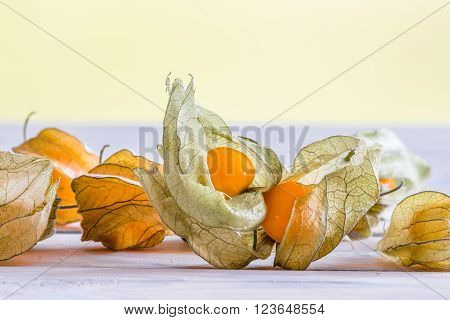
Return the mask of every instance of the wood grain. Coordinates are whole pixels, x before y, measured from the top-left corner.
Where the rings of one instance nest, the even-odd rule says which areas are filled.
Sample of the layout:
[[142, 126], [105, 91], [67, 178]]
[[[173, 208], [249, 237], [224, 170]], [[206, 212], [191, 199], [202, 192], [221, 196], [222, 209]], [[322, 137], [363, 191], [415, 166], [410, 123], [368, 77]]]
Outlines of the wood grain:
[[151, 249], [114, 252], [92, 242], [81, 243], [79, 234], [59, 234], [37, 245], [33, 250], [0, 264], [0, 297], [13, 299], [279, 299], [440, 299], [450, 296], [450, 273], [406, 272], [380, 257], [373, 249], [378, 239], [374, 238], [363, 242], [344, 242], [329, 255], [313, 263], [308, 271], [287, 271], [272, 267], [273, 256], [266, 260], [253, 262], [246, 270], [223, 270], [213, 268], [193, 253], [187, 245], [177, 237], [169, 237], [160, 245]]

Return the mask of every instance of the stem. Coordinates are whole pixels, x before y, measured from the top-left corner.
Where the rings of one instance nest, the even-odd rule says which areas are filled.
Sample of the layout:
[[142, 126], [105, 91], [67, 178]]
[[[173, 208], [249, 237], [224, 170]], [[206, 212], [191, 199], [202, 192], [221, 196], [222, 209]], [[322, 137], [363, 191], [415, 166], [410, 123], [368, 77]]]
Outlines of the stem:
[[166, 77], [166, 93], [167, 91], [170, 95], [170, 78], [171, 72], [169, 72], [169, 73]]
[[78, 208], [78, 205], [69, 205], [65, 206], [59, 206], [58, 209], [60, 209], [64, 210], [69, 209]]
[[24, 123], [23, 130], [23, 138], [25, 142], [27, 139], [27, 129], [28, 123], [31, 117], [35, 114], [37, 113], [34, 111], [33, 111], [29, 113], [26, 118]]
[[398, 186], [395, 187], [395, 188], [380, 194], [380, 197], [387, 195], [399, 190], [399, 189], [403, 187], [404, 183], [404, 179], [403, 181], [402, 179]]
[[111, 145], [107, 144], [103, 146], [100, 151], [99, 158], [99, 164], [103, 163], [102, 162], [103, 154], [106, 148], [111, 147], [109, 146]]

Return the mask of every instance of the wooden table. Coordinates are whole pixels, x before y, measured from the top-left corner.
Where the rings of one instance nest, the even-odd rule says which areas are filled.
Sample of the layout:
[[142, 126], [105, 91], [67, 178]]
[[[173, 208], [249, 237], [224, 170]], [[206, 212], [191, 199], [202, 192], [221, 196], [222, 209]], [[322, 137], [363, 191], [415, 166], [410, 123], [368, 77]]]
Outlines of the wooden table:
[[[379, 256], [374, 250], [380, 237], [375, 237], [364, 241], [344, 242], [332, 253], [311, 265], [309, 271], [286, 271], [272, 267], [273, 257], [263, 261], [255, 261], [246, 270], [223, 270], [215, 269], [191, 252], [190, 248], [177, 237], [166, 238], [163, 244], [151, 249], [137, 251], [113, 252], [93, 242], [81, 243], [79, 233], [70, 233], [66, 230], [39, 244], [29, 252], [5, 262], [0, 262], [0, 298], [19, 299], [218, 299], [226, 298], [231, 299], [442, 299], [450, 298], [450, 273], [424, 272], [407, 272]], [[408, 146], [428, 161], [432, 168], [432, 175], [424, 188], [450, 193], [450, 127], [437, 127], [396, 127], [395, 131]], [[91, 146], [93, 150], [99, 150], [106, 143], [112, 144], [107, 154], [125, 147], [139, 153], [139, 126], [121, 127], [88, 126], [63, 127]], [[7, 150], [21, 142], [21, 125], [0, 126], [0, 149]], [[305, 143], [338, 134], [349, 134], [365, 128], [339, 127], [312, 127]], [[281, 155], [288, 155], [287, 143], [276, 140], [269, 144]], [[29, 127], [29, 136], [36, 132], [37, 128]]]
[[91, 242], [80, 242], [80, 234], [68, 233], [60, 233], [47, 240], [40, 243], [30, 251], [5, 262], [0, 262], [0, 297], [10, 299], [446, 299], [450, 297], [450, 273], [426, 272], [408, 272], [379, 256], [374, 250], [378, 238], [373, 238], [363, 241], [344, 241], [337, 249], [327, 256], [313, 263], [308, 271], [287, 271], [272, 267], [273, 256], [266, 260], [253, 261], [248, 268], [241, 270], [227, 270], [215, 269], [193, 253], [188, 246], [176, 236], [167, 238], [161, 245], [150, 249], [114, 252], [105, 248], [100, 244]]

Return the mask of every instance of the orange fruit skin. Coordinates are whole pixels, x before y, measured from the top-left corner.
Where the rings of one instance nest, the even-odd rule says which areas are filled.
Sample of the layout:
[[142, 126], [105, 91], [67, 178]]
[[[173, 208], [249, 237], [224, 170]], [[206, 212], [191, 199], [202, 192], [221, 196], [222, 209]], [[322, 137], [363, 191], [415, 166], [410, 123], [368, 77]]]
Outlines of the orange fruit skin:
[[226, 147], [220, 147], [209, 150], [207, 156], [207, 163], [211, 180], [215, 189], [224, 193], [231, 197], [238, 195], [247, 190], [253, 181], [255, 173], [254, 165], [248, 157], [240, 151]]
[[265, 231], [271, 238], [277, 242], [281, 242], [285, 233], [288, 224], [296, 201], [300, 197], [305, 196], [308, 192], [306, 188], [300, 184], [292, 181], [287, 181], [279, 184], [263, 194], [266, 206], [266, 216], [262, 224], [262, 226]]
[[395, 179], [389, 178], [380, 178], [379, 180], [380, 184], [381, 184], [387, 187], [389, 191], [393, 189], [396, 188], [396, 183]]

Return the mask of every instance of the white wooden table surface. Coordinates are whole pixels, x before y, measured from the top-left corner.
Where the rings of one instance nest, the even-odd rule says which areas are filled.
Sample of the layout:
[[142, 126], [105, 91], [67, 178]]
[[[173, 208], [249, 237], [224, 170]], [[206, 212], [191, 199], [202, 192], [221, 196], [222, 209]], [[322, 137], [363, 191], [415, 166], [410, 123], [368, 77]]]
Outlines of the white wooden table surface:
[[[177, 237], [169, 237], [159, 246], [146, 250], [113, 252], [94, 242], [80, 243], [80, 234], [66, 231], [40, 243], [30, 251], [5, 262], [0, 262], [0, 299], [132, 299], [283, 299], [450, 299], [450, 273], [406, 271], [379, 256], [374, 249], [379, 238], [375, 237], [364, 241], [344, 242], [332, 253], [311, 265], [308, 271], [287, 271], [272, 267], [273, 256], [266, 260], [254, 262], [245, 270], [225, 270], [215, 269], [191, 252], [190, 248]], [[450, 128], [442, 128], [399, 128], [398, 133], [412, 149], [422, 155], [432, 166], [433, 174], [425, 188], [450, 193], [450, 146], [449, 142]], [[123, 147], [138, 151], [137, 129], [123, 127], [113, 130], [73, 127], [70, 130], [97, 151], [104, 143], [112, 143], [111, 152]], [[0, 131], [0, 148], [6, 150], [20, 142], [20, 127], [1, 126]], [[348, 134], [354, 132], [355, 128], [313, 128], [307, 142], [333, 134]], [[283, 152], [282, 147], [274, 145], [278, 152]]]
[[445, 299], [450, 297], [450, 274], [434, 272], [407, 272], [380, 257], [373, 249], [377, 239], [351, 243], [343, 242], [334, 252], [311, 265], [309, 271], [287, 271], [272, 267], [273, 257], [263, 261], [255, 261], [245, 270], [223, 270], [213, 268], [193, 253], [187, 245], [176, 237], [169, 237], [160, 245], [148, 250], [113, 252], [96, 243], [80, 243], [78, 234], [59, 234], [37, 245], [33, 250], [0, 264], [0, 297], [11, 299], [192, 299], [360, 299]]

